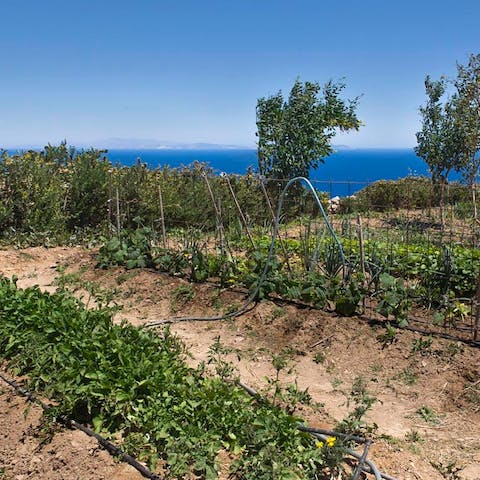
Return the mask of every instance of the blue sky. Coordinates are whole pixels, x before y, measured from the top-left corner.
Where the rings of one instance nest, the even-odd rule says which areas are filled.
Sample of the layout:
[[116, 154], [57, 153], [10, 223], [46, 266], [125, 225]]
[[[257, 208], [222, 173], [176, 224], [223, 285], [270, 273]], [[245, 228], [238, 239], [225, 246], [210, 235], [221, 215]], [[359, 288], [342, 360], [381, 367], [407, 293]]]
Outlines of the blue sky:
[[0, 5], [0, 147], [43, 145], [65, 139], [74, 144], [106, 144], [112, 139], [148, 139], [183, 143], [200, 142], [255, 146], [255, 106], [258, 98], [282, 91], [287, 93], [296, 79], [324, 82], [345, 77], [347, 97], [362, 96], [357, 114], [365, 124], [358, 133], [336, 136], [334, 143], [358, 147], [409, 147], [415, 144], [415, 133], [419, 127], [418, 107], [425, 99], [423, 82], [426, 74], [455, 76], [456, 62], [467, 63], [469, 53], [479, 53], [478, 20], [480, 16], [480, 2], [476, 0], [438, 1], [307, 0], [167, 1], [160, 0], [112, 1], [1, 0]]

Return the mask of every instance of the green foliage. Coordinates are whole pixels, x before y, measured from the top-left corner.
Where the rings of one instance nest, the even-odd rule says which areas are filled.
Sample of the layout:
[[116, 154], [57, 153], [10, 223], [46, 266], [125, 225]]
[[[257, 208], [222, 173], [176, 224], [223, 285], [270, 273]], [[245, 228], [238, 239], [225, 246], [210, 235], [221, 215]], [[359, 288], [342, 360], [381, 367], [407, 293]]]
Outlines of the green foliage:
[[480, 165], [480, 125], [479, 121], [480, 111], [480, 54], [475, 55], [471, 54], [467, 65], [457, 64], [457, 76], [454, 82], [456, 92], [452, 99], [455, 109], [452, 114], [457, 127], [461, 133], [461, 141], [460, 146], [463, 156], [463, 162], [462, 169], [467, 180], [473, 187]]
[[376, 397], [372, 396], [368, 390], [366, 380], [360, 376], [354, 379], [352, 386], [347, 398], [348, 403], [353, 402], [355, 406], [353, 410], [339, 423], [337, 427], [340, 431], [347, 432], [359, 435], [369, 435], [376, 431], [378, 427], [375, 423], [369, 424], [364, 418], [366, 414], [378, 400]]
[[153, 231], [149, 228], [143, 227], [130, 232], [128, 231], [123, 231], [120, 238], [114, 237], [109, 240], [102, 238], [103, 244], [100, 249], [97, 258], [98, 261], [97, 266], [101, 268], [105, 268], [116, 265], [123, 265], [128, 269], [137, 268], [154, 267], [152, 252]]
[[359, 128], [360, 123], [355, 113], [358, 100], [344, 101], [339, 96], [345, 87], [343, 83], [327, 82], [322, 89], [317, 82], [301, 82], [297, 79], [292, 88], [288, 100], [285, 100], [281, 92], [268, 98], [260, 98], [257, 103], [256, 113], [257, 123], [259, 170], [263, 176], [275, 178], [292, 178], [296, 176], [309, 177], [310, 169], [317, 168], [332, 151], [331, 141], [337, 130], [346, 131]]
[[[410, 176], [397, 180], [380, 180], [373, 183], [364, 188], [355, 194], [355, 196], [342, 198], [340, 206], [342, 212], [371, 211], [382, 211], [404, 209], [416, 209], [439, 206], [441, 199], [440, 192], [434, 188], [431, 180], [425, 177], [417, 176]], [[464, 202], [468, 200], [469, 192], [465, 186], [455, 182], [453, 182], [445, 188], [445, 204], [450, 204], [454, 205], [459, 202]]]
[[391, 317], [392, 315], [397, 322], [399, 327], [405, 327], [408, 323], [408, 315], [412, 302], [409, 291], [402, 278], [396, 278], [383, 272], [380, 277], [381, 295], [378, 303], [376, 309], [379, 313], [387, 318]]
[[358, 281], [352, 277], [349, 280], [338, 285], [334, 284], [332, 286], [332, 291], [330, 295], [335, 302], [335, 310], [339, 315], [346, 316], [353, 316], [356, 312], [360, 301], [364, 296], [365, 292]]
[[376, 339], [382, 344], [382, 349], [383, 349], [392, 344], [396, 341], [396, 336], [397, 332], [396, 328], [392, 326], [389, 322], [387, 322], [385, 328], [385, 332], [381, 334], [377, 335]]
[[[416, 134], [418, 144], [415, 148], [415, 153], [425, 160], [430, 170], [434, 183], [446, 184], [451, 170], [460, 170], [462, 154], [460, 148], [461, 133], [456, 122], [453, 121], [452, 110], [455, 106], [449, 101], [445, 106], [441, 104], [441, 97], [445, 94], [446, 84], [444, 77], [439, 81], [432, 81], [428, 75], [425, 80], [425, 87], [428, 100], [425, 106], [419, 109], [422, 116], [422, 130]], [[443, 205], [443, 196], [441, 204]]]
[[437, 425], [441, 422], [441, 418], [437, 412], [432, 408], [428, 406], [424, 405], [423, 405], [416, 410], [416, 414], [422, 418], [425, 422], [430, 424], [433, 425]]
[[[152, 466], [160, 459], [164, 464], [167, 478], [186, 478], [194, 474], [203, 478], [216, 478], [219, 470], [218, 452], [222, 449], [234, 455], [235, 460], [230, 470], [239, 477], [252, 480], [286, 479], [337, 479], [343, 452], [339, 443], [334, 450], [317, 447], [311, 437], [297, 429], [298, 419], [269, 402], [258, 404], [241, 389], [222, 379], [207, 377], [202, 366], [197, 369], [189, 368], [184, 359], [184, 348], [168, 329], [158, 334], [126, 324], [117, 325], [112, 322], [110, 312], [104, 309], [88, 310], [65, 291], [55, 294], [42, 293], [38, 288], [19, 290], [13, 281], [0, 279], [0, 354], [17, 374], [28, 378], [28, 388], [52, 399], [55, 405], [51, 415], [69, 415], [78, 421], [92, 424], [97, 431], [123, 439], [123, 447], [128, 453], [137, 455]], [[300, 392], [290, 392], [298, 398]]]
[[428, 336], [425, 340], [421, 337], [418, 338], [413, 341], [411, 352], [412, 354], [419, 353], [423, 356], [429, 355], [431, 352], [431, 347], [433, 342], [433, 338], [432, 336]]

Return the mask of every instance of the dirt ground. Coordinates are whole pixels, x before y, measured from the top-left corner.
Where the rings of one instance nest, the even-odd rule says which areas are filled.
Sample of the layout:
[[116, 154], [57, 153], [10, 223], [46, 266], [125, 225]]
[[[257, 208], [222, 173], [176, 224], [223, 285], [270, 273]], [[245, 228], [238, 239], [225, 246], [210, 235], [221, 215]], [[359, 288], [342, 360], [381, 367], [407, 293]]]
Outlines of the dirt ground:
[[[354, 382], [361, 378], [365, 381], [369, 394], [377, 399], [367, 417], [368, 424], [378, 426], [373, 435], [374, 442], [368, 457], [385, 473], [400, 480], [428, 480], [445, 479], [480, 480], [480, 398], [477, 387], [480, 379], [480, 350], [459, 342], [437, 338], [426, 348], [418, 348], [426, 338], [415, 332], [399, 330], [392, 345], [385, 345], [378, 338], [385, 330], [357, 317], [343, 318], [331, 313], [311, 309], [292, 304], [265, 301], [234, 321], [177, 323], [171, 326], [191, 350], [193, 363], [206, 359], [209, 348], [217, 337], [230, 352], [227, 356], [235, 365], [243, 382], [257, 389], [265, 389], [265, 377], [273, 375], [272, 354], [287, 353], [292, 372], [281, 377], [284, 383], [296, 380], [301, 389], [307, 388], [314, 401], [324, 404], [318, 413], [304, 411], [310, 425], [332, 428], [354, 407], [348, 396]], [[155, 320], [190, 315], [217, 315], [222, 311], [240, 306], [245, 299], [243, 291], [220, 290], [213, 284], [192, 285], [181, 279], [146, 270], [95, 269], [95, 252], [79, 248], [58, 247], [0, 251], [0, 274], [10, 277], [16, 274], [20, 288], [38, 284], [44, 290], [54, 291], [59, 283], [67, 284], [90, 306], [98, 299], [113, 299], [121, 308], [116, 315], [116, 320], [126, 319], [137, 326]], [[39, 409], [33, 406], [27, 409], [25, 401], [14, 395], [6, 384], [0, 384], [0, 479], [134, 479], [142, 477], [130, 467], [114, 460], [91, 439], [79, 432], [60, 429], [48, 442], [42, 435]]]

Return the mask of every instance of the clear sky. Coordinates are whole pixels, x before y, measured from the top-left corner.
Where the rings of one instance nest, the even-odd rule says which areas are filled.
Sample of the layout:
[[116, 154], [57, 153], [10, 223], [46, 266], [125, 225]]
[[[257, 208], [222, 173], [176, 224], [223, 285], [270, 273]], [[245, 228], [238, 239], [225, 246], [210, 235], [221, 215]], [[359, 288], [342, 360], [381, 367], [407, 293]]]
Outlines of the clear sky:
[[418, 107], [425, 99], [423, 80], [426, 74], [455, 76], [456, 62], [467, 63], [469, 53], [480, 52], [479, 28], [480, 0], [327, 0], [238, 0], [234, 1], [186, 0], [83, 0], [79, 1], [33, 0], [0, 0], [0, 147], [43, 145], [65, 139], [74, 144], [108, 143], [108, 139], [150, 139], [183, 143], [198, 142], [255, 146], [255, 106], [258, 98], [282, 91], [287, 94], [295, 79], [323, 82], [344, 77], [348, 87], [345, 92], [348, 97], [362, 96], [358, 113], [364, 125], [359, 132], [336, 137], [334, 143], [358, 147], [409, 147], [415, 144], [415, 133], [419, 127]]

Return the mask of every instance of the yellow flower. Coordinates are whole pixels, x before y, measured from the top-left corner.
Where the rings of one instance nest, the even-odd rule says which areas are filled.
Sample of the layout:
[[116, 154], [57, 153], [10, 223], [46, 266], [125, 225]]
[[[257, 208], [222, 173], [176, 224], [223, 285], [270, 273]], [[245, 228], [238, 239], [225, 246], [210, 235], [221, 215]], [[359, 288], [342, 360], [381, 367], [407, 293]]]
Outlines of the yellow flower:
[[316, 442], [316, 446], [319, 450], [320, 449], [324, 446], [324, 443], [320, 441]]
[[328, 437], [326, 441], [326, 443], [328, 447], [332, 447], [334, 446], [336, 441], [336, 437]]

